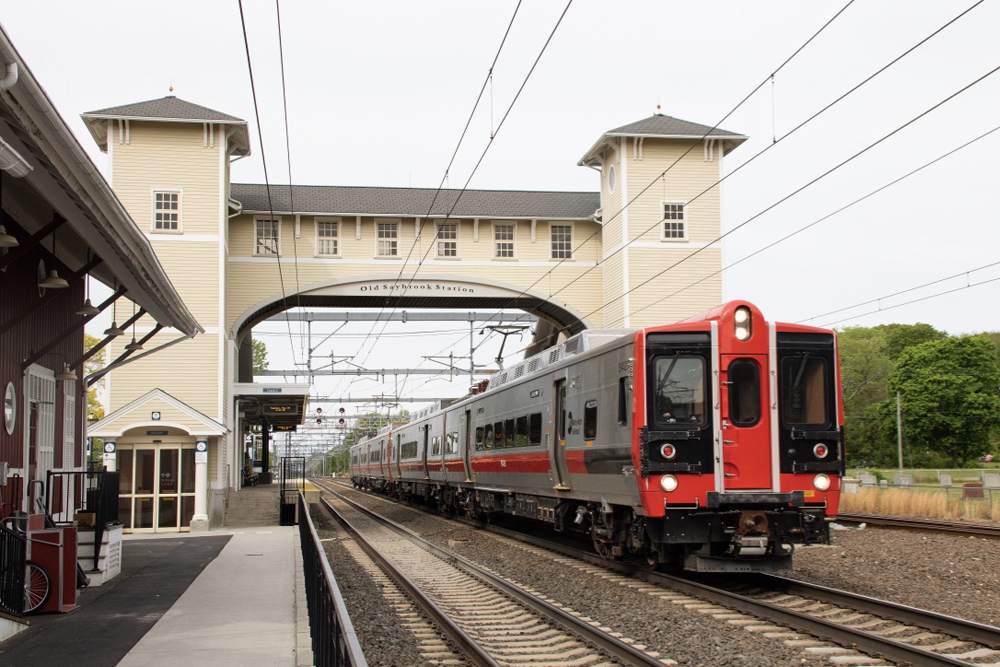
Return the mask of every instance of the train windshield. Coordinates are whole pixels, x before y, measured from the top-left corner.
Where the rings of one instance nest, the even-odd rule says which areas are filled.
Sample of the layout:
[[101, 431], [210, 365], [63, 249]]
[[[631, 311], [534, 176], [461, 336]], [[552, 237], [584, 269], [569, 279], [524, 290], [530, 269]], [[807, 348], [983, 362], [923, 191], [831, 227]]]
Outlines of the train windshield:
[[804, 353], [782, 358], [780, 372], [780, 384], [782, 391], [782, 418], [786, 425], [824, 427], [831, 422], [829, 411], [829, 402], [827, 398], [827, 361], [823, 358]]
[[682, 425], [702, 425], [707, 423], [706, 391], [705, 382], [705, 361], [702, 357], [677, 353], [673, 355], [657, 357], [654, 361], [653, 423], [660, 427], [668, 427]]

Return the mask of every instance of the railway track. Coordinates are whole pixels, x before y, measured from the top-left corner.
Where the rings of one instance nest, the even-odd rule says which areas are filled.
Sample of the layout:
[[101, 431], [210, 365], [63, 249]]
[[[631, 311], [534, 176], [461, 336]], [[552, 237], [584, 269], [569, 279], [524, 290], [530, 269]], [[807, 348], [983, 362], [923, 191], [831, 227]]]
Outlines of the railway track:
[[671, 664], [611, 635], [611, 629], [598, 627], [589, 619], [580, 617], [442, 548], [430, 543], [397, 524], [361, 506], [333, 490], [325, 488], [332, 498], [324, 497], [321, 502], [398, 586], [402, 588], [468, 659], [478, 665], [546, 664], [551, 665], [656, 665]]
[[931, 520], [874, 515], [854, 514], [838, 514], [836, 518], [837, 522], [856, 523], [866, 523], [883, 527], [957, 533], [965, 535], [975, 535], [1000, 539], [1000, 526]]
[[[485, 526], [487, 530], [530, 546], [522, 547], [540, 554], [561, 554], [579, 563], [578, 568], [587, 574], [610, 570], [630, 580], [640, 580], [652, 585], [644, 591], [656, 596], [679, 595], [675, 603], [686, 604], [685, 597], [717, 606], [719, 618], [738, 624], [754, 623], [753, 618], [773, 623], [774, 637], [782, 637], [781, 630], [788, 628], [893, 662], [919, 665], [942, 664], [965, 665], [1000, 664], [1000, 629], [923, 610], [777, 576], [759, 575], [753, 578], [676, 576], [649, 570], [632, 564], [609, 562], [584, 549], [496, 526]], [[712, 606], [697, 609], [703, 613], [714, 613]]]

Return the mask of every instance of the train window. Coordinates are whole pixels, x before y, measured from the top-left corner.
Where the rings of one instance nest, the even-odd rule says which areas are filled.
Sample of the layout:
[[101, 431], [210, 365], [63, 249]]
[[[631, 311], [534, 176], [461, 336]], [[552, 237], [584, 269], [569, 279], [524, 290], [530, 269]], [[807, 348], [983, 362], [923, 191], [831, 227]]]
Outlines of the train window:
[[654, 361], [654, 372], [651, 379], [653, 383], [653, 421], [657, 426], [668, 427], [679, 424], [687, 426], [705, 424], [707, 420], [706, 389], [705, 382], [705, 361], [703, 357], [683, 354], [679, 352], [672, 355], [657, 357]]
[[730, 364], [727, 370], [728, 388], [728, 418], [735, 426], [749, 427], [759, 423], [761, 413], [760, 384], [760, 371], [757, 362], [751, 359], [737, 359]]
[[405, 460], [417, 458], [417, 441], [410, 441], [412, 442], [403, 443], [400, 448], [400, 457]]
[[494, 425], [494, 440], [493, 447], [499, 448], [503, 446], [503, 422], [495, 422]]
[[585, 403], [583, 434], [585, 440], [595, 440], [597, 433], [597, 426], [598, 404], [598, 400], [590, 400]]
[[530, 444], [528, 428], [528, 416], [521, 416], [516, 418], [516, 433], [514, 446], [518, 447], [527, 446]]
[[630, 377], [620, 377], [618, 383], [618, 417], [617, 421], [620, 426], [624, 426], [628, 424], [629, 406], [629, 402], [628, 398], [631, 387]]
[[542, 413], [534, 413], [529, 416], [529, 440], [531, 445], [540, 445], [542, 441]]
[[454, 431], [448, 434], [447, 433], [446, 448], [446, 453], [450, 454], [454, 454], [458, 452], [458, 441], [459, 443], [458, 431]]
[[483, 440], [484, 444], [484, 448], [488, 449], [492, 448], [494, 444], [493, 433], [493, 426], [490, 424], [486, 424], [484, 427], [484, 436]]
[[504, 432], [505, 434], [504, 447], [513, 447], [515, 444], [515, 421], [512, 417], [511, 419], [506, 419], [504, 423]]
[[807, 352], [799, 355], [784, 357], [781, 362], [780, 377], [782, 417], [785, 424], [803, 426], [824, 426], [830, 423], [828, 411], [827, 388], [827, 364], [825, 359], [818, 357], [811, 357]]
[[431, 441], [432, 445], [431, 453], [435, 456], [440, 455], [441, 451], [441, 440], [440, 436], [433, 436]]
[[476, 450], [481, 450], [485, 448], [485, 444], [484, 437], [485, 431], [484, 427], [480, 426], [475, 428], [475, 446]]

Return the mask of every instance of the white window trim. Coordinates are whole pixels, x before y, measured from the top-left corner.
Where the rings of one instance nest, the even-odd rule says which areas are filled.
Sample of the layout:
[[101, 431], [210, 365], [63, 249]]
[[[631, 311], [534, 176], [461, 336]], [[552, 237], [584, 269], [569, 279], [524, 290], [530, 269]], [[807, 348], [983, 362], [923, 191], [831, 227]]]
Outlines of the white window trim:
[[[689, 202], [682, 200], [669, 200], [665, 199], [660, 202], [661, 221], [660, 222], [660, 241], [666, 243], [684, 243], [689, 241], [690, 216], [690, 212], [688, 208]], [[664, 208], [666, 204], [678, 204], [683, 206], [684, 212], [684, 234], [682, 238], [669, 238], [665, 236], [665, 222], [667, 222], [662, 214], [664, 213]]]
[[[344, 224], [342, 218], [338, 217], [316, 217], [314, 220], [314, 256], [326, 258], [342, 258], [343, 254], [343, 234]], [[319, 223], [337, 223], [337, 248], [338, 252], [333, 254], [325, 253], [321, 253], [319, 245], [320, 240], [319, 233]]]
[[[461, 259], [461, 224], [459, 220], [452, 218], [447, 219], [432, 219], [434, 225], [435, 239], [435, 258], [441, 260], [452, 261]], [[456, 235], [454, 241], [456, 250], [456, 254], [452, 256], [443, 255], [439, 254], [440, 245], [437, 245], [441, 242], [438, 236], [438, 224], [455, 224]]]
[[[183, 233], [183, 188], [171, 186], [155, 186], [150, 188], [150, 197], [151, 213], [149, 230], [151, 234], [177, 235]], [[178, 228], [174, 230], [160, 229], [156, 228], [156, 193], [174, 193], [178, 195]]]
[[[269, 258], [270, 257], [283, 257], [281, 239], [282, 235], [283, 221], [282, 216], [278, 215], [273, 216], [267, 215], [255, 215], [253, 218], [252, 251], [252, 256]], [[277, 221], [277, 254], [263, 253], [258, 253], [257, 235], [256, 237], [257, 222], [263, 220], [273, 220]]]
[[615, 192], [617, 185], [617, 170], [614, 164], [610, 164], [607, 169], [607, 185], [609, 194], [613, 194]]
[[[379, 218], [374, 218], [374, 259], [383, 260], [396, 260], [401, 259], [401, 254], [402, 220], [397, 218], [389, 218], [385, 219]], [[392, 223], [396, 224], [396, 255], [385, 255], [379, 254], [379, 241], [385, 239], [379, 239], [378, 226], [380, 224]]]
[[[518, 259], [518, 245], [517, 241], [518, 231], [518, 220], [493, 220], [491, 223], [491, 259], [495, 261], [514, 261]], [[497, 255], [497, 248], [496, 229], [498, 225], [503, 226], [513, 226], [513, 236], [512, 240], [513, 248], [513, 257], [501, 257]]]
[[[576, 252], [575, 243], [576, 236], [575, 229], [575, 222], [569, 221], [548, 221], [548, 227], [549, 231], [548, 236], [549, 260], [556, 262], [571, 262], [576, 260], [575, 253]], [[552, 257], [552, 230], [553, 226], [570, 226], [570, 257], [566, 258], [558, 258]]]

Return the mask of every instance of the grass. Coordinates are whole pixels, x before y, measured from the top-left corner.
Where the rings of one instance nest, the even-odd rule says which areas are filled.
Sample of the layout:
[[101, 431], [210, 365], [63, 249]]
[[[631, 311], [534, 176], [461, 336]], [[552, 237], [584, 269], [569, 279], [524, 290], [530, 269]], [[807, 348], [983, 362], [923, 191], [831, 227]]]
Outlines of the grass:
[[840, 511], [846, 513], [873, 514], [889, 516], [957, 521], [982, 522], [1000, 524], [1000, 493], [994, 491], [992, 502], [988, 490], [984, 500], [961, 500], [961, 491], [953, 489], [950, 494], [944, 489], [912, 489], [894, 488], [882, 489], [869, 487], [859, 489], [858, 493], [840, 495]]

